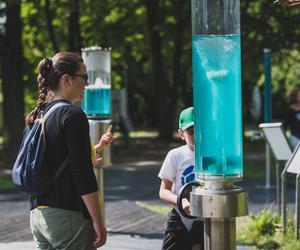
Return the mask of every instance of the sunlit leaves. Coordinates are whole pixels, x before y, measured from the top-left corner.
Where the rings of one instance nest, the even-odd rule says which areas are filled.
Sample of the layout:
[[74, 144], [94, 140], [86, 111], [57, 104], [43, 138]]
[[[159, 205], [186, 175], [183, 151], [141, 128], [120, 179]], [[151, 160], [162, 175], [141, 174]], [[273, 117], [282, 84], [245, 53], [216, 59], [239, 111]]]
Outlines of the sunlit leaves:
[[109, 15], [104, 18], [104, 21], [107, 23], [114, 23], [118, 22], [121, 18], [123, 18], [125, 14], [125, 10], [117, 7], [117, 8], [111, 10]]
[[140, 7], [139, 7], [135, 10], [135, 14], [138, 16], [144, 15], [146, 11], [144, 6]]

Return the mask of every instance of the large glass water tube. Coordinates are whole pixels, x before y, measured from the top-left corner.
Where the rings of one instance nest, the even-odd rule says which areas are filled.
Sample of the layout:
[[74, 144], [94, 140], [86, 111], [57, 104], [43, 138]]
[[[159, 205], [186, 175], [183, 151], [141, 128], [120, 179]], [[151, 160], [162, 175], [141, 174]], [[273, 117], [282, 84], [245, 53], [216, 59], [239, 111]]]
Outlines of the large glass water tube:
[[193, 70], [194, 99], [195, 117], [195, 150], [196, 170], [197, 178], [201, 180], [222, 179], [241, 179], [243, 172], [242, 141], [241, 69], [240, 28], [240, 5], [239, 0], [192, 0], [192, 36]]

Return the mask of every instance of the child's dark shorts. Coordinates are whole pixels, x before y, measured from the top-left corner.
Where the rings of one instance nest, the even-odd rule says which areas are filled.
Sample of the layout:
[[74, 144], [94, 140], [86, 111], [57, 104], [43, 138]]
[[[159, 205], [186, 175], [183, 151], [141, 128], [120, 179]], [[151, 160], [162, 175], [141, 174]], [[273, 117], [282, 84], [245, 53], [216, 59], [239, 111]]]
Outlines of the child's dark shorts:
[[162, 246], [162, 250], [192, 250], [192, 246], [197, 244], [201, 244], [201, 250], [205, 249], [204, 248], [204, 226], [203, 221], [193, 221], [192, 229], [188, 232], [186, 228], [182, 222], [180, 216], [174, 208], [169, 214], [165, 226], [165, 232]]

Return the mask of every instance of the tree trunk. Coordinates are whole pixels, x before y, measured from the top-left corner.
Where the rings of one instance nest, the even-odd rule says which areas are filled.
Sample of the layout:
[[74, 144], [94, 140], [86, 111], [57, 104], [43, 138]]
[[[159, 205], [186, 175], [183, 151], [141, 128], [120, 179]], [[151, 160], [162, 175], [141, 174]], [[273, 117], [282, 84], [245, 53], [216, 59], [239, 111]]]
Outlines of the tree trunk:
[[153, 68], [153, 79], [154, 101], [155, 111], [157, 115], [158, 126], [159, 132], [159, 140], [170, 140], [172, 137], [174, 126], [174, 116], [175, 116], [173, 104], [174, 104], [174, 90], [170, 88], [170, 85], [165, 72], [164, 60], [162, 52], [162, 39], [160, 35], [158, 15], [159, 13], [159, 0], [146, 0], [147, 16], [148, 27], [150, 35], [151, 52], [152, 56]]
[[154, 90], [155, 109], [157, 114], [159, 133], [159, 138], [162, 140], [168, 140], [172, 139], [174, 128], [178, 126], [176, 114], [178, 103], [178, 91], [182, 78], [182, 67], [181, 63], [183, 48], [183, 36], [184, 28], [187, 22], [185, 14], [183, 10], [187, 2], [184, 0], [178, 0], [174, 2], [176, 21], [174, 28], [174, 42], [171, 75], [172, 82], [167, 78], [162, 49], [162, 40], [159, 28], [161, 25], [160, 20], [164, 20], [164, 18], [158, 16], [161, 12], [159, 9], [159, 0], [146, 0], [147, 14], [147, 18], [150, 35], [151, 48], [153, 63], [153, 70], [154, 80], [153, 84]]
[[[176, 24], [174, 32], [174, 45], [173, 56], [172, 75], [173, 87], [172, 85], [173, 92], [172, 101], [171, 99], [172, 104], [171, 105], [173, 117], [173, 124], [176, 124], [176, 128], [178, 127], [178, 123], [177, 119], [176, 114], [178, 103], [179, 91], [180, 87], [184, 88], [183, 92], [186, 93], [186, 89], [187, 83], [184, 78], [183, 74], [181, 61], [183, 53], [183, 47], [184, 29], [187, 25], [187, 16], [185, 10], [185, 6], [190, 3], [185, 0], [179, 0], [175, 8], [175, 16], [177, 17]], [[192, 99], [191, 102], [192, 104]]]
[[46, 0], [45, 5], [45, 11], [47, 22], [48, 31], [49, 31], [50, 40], [52, 44], [53, 49], [55, 52], [56, 54], [59, 50], [59, 49], [56, 38], [54, 30], [52, 23], [53, 18], [52, 16], [52, 12], [50, 6], [50, 0]]
[[22, 25], [20, 15], [20, 1], [7, 1], [6, 10], [6, 15], [5, 34], [2, 38], [3, 45], [1, 48], [1, 64], [2, 82], [3, 104], [3, 111], [4, 143], [4, 167], [11, 167], [12, 163], [15, 159], [22, 137], [22, 133], [24, 126], [24, 86], [22, 78], [23, 55], [22, 42], [21, 35], [22, 37]]
[[71, 0], [70, 3], [70, 8], [69, 27], [69, 50], [73, 52], [77, 52], [77, 53], [81, 54], [82, 41], [81, 38], [80, 34], [79, 15], [79, 0]]

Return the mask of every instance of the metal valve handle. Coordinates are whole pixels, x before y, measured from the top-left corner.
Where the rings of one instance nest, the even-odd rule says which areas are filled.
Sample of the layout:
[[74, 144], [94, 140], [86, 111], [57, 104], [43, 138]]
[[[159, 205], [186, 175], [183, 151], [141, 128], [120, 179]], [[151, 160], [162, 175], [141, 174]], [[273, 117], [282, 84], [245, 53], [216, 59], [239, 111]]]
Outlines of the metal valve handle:
[[185, 197], [189, 202], [190, 198], [190, 193], [192, 190], [193, 186], [198, 187], [202, 185], [198, 182], [190, 182], [181, 187], [179, 194], [177, 198], [177, 204], [178, 210], [182, 216], [189, 219], [193, 219], [197, 218], [197, 217], [187, 214], [184, 210], [182, 206], [182, 201]]

